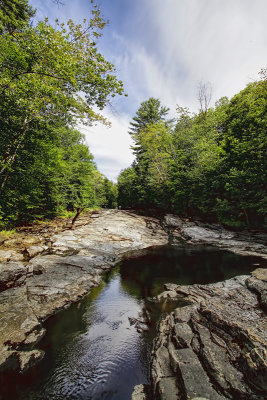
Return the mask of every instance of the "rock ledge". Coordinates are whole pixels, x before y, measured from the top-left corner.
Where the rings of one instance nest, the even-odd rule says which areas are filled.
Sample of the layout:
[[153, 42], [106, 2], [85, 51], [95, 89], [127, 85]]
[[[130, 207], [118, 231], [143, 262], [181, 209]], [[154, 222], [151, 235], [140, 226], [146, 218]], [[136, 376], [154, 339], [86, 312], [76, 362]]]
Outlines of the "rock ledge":
[[182, 286], [170, 284], [166, 286], [166, 290], [156, 300], [184, 298], [192, 304], [177, 309], [161, 321], [158, 334], [152, 354], [151, 369], [153, 398], [163, 400], [206, 399], [215, 400], [223, 399], [264, 400], [267, 396], [267, 319], [264, 310], [266, 306], [267, 280], [267, 269], [257, 269], [250, 276], [241, 276], [220, 283], [205, 285]]

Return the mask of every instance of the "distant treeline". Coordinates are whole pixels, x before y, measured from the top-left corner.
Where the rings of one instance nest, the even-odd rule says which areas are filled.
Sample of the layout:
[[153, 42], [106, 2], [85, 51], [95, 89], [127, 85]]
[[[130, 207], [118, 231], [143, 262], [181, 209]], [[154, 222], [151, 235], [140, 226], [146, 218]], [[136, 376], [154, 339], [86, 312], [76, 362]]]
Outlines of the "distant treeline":
[[116, 186], [98, 171], [82, 134], [74, 128], [80, 122], [91, 125], [97, 121], [107, 122], [96, 110], [102, 110], [112, 97], [123, 92], [122, 82], [118, 81], [114, 73], [114, 67], [97, 50], [96, 41], [105, 25], [98, 8], [88, 1], [90, 19], [76, 26], [71, 19], [65, 25], [56, 21], [52, 27], [47, 20], [34, 23], [33, 18], [35, 12], [26, 0], [0, 0], [0, 228], [6, 228], [44, 218], [51, 218], [59, 214], [94, 206], [107, 207], [116, 207]]
[[209, 96], [209, 87], [204, 85], [200, 86], [199, 97], [201, 108], [199, 113], [193, 115], [187, 108], [177, 107], [177, 118], [174, 122], [167, 119], [167, 109], [161, 105], [159, 100], [152, 98], [142, 103], [131, 123], [130, 133], [135, 143], [133, 147], [135, 159], [131, 167], [124, 170], [120, 175], [118, 181], [118, 203], [125, 208], [154, 208], [178, 213], [185, 216], [199, 218], [210, 221], [217, 221], [233, 228], [247, 227], [256, 228], [266, 227], [266, 217], [267, 203], [266, 199], [267, 165], [267, 89], [266, 70], [261, 70], [259, 81], [252, 83], [230, 100], [225, 97], [216, 102], [215, 108], [208, 108]]

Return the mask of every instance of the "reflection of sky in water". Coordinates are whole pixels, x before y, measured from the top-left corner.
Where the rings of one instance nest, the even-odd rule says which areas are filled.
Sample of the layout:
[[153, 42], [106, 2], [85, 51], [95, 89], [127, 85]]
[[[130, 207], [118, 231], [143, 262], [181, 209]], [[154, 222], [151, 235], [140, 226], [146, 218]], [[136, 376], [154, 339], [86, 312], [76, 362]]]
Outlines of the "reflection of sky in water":
[[145, 303], [151, 312], [152, 317], [156, 320], [159, 312], [153, 304], [146, 302], [143, 297], [159, 294], [163, 289], [163, 283], [172, 282], [183, 284], [212, 282], [247, 273], [254, 268], [253, 264], [263, 262], [259, 258], [241, 257], [231, 253], [212, 249], [192, 247], [188, 249], [180, 249], [172, 247], [162, 247], [145, 252], [141, 252], [139, 256], [125, 261], [111, 271], [102, 283], [80, 302], [61, 312], [47, 321], [48, 332], [40, 346], [46, 351], [46, 358], [27, 375], [21, 379], [21, 384], [27, 386], [15, 389], [18, 378], [13, 379], [9, 387], [8, 400], [79, 400], [96, 400], [100, 399], [115, 400], [130, 400], [133, 388], [136, 384], [147, 383], [149, 365], [148, 354], [155, 330], [155, 324], [147, 334], [138, 333], [134, 324], [130, 324], [129, 318], [140, 318], [140, 314]]

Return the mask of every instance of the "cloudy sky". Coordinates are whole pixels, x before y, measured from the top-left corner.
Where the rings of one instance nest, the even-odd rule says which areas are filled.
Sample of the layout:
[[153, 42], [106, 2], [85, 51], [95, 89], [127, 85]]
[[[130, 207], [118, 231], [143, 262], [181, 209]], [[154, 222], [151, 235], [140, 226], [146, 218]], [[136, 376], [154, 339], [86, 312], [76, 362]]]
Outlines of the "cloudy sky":
[[[213, 88], [213, 103], [221, 97], [226, 95], [230, 98], [248, 83], [258, 79], [258, 73], [261, 68], [267, 67], [267, 0], [98, 0], [97, 2], [105, 18], [110, 20], [99, 42], [99, 48], [106, 58], [116, 66], [118, 78], [123, 81], [128, 97], [121, 96], [113, 101], [112, 105], [103, 112], [113, 124], [108, 130], [101, 125], [94, 127], [80, 127], [93, 154], [99, 170], [109, 178], [115, 180], [120, 171], [130, 165], [133, 159], [130, 148], [131, 141], [127, 131], [131, 120], [141, 103], [151, 97], [159, 98], [163, 105], [170, 107], [171, 116], [175, 116], [176, 105], [187, 106], [193, 111], [198, 110], [197, 87], [200, 81], [210, 82]], [[31, 0], [31, 4], [38, 9], [38, 18], [48, 16], [51, 21], [56, 18], [63, 20], [71, 18], [78, 22], [89, 14], [90, 0], [62, 0], [64, 5], [57, 5], [51, 0]]]

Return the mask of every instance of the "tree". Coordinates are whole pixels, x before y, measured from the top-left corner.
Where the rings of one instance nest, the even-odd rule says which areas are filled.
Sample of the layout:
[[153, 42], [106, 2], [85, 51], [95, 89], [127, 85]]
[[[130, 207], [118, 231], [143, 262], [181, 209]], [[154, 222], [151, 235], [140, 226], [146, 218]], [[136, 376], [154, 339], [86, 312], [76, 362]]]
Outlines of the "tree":
[[116, 208], [117, 206], [117, 199], [118, 195], [117, 184], [115, 184], [111, 181], [106, 178], [104, 178], [104, 183], [103, 181], [105, 193], [105, 201], [102, 205], [102, 207], [109, 208]]
[[139, 194], [139, 190], [137, 176], [135, 167], [129, 167], [121, 172], [118, 178], [118, 205], [124, 208], [129, 208], [136, 207], [140, 201]]
[[[104, 28], [105, 23], [100, 16], [100, 10], [94, 5], [91, 18], [88, 24], [85, 19], [83, 24], [75, 25], [71, 19], [66, 25], [57, 23], [56, 29], [49, 25], [47, 20], [38, 23], [36, 27], [26, 26], [21, 30], [13, 32], [12, 35], [4, 31], [0, 37], [0, 90], [2, 137], [1, 141], [0, 162], [1, 189], [3, 189], [16, 157], [23, 149], [25, 137], [34, 131], [34, 127], [39, 124], [54, 124], [60, 122], [67, 124], [72, 124], [82, 121], [91, 125], [94, 121], [106, 122], [102, 116], [95, 111], [97, 106], [101, 111], [109, 101], [111, 97], [123, 92], [122, 83], [115, 78], [113, 65], [104, 58], [97, 50], [95, 39], [100, 35], [100, 31]], [[28, 4], [23, 0], [24, 5]]]
[[[146, 101], [142, 102], [136, 114], [133, 119], [130, 123], [130, 128], [129, 132], [133, 139], [135, 144], [132, 148], [137, 158], [142, 154], [142, 146], [140, 142], [140, 132], [144, 129], [150, 124], [154, 124], [161, 121], [165, 121], [167, 114], [169, 110], [167, 107], [161, 106], [160, 99], [150, 98]], [[166, 122], [170, 124], [170, 121]]]
[[170, 210], [186, 216], [202, 218], [211, 221], [218, 221], [230, 227], [264, 227], [267, 207], [266, 198], [266, 164], [267, 142], [266, 138], [267, 124], [267, 89], [266, 70], [260, 73], [262, 79], [249, 85], [229, 101], [225, 96], [215, 103], [215, 108], [208, 108], [208, 98], [204, 89], [201, 109], [198, 114], [191, 114], [188, 109], [177, 106], [178, 116], [175, 127], [170, 126], [163, 120], [151, 124], [142, 122], [141, 115], [134, 127], [140, 150], [132, 167], [123, 171], [119, 178], [119, 201], [128, 207], [141, 206], [145, 208], [158, 207], [166, 212]]
[[104, 179], [97, 169], [92, 156], [88, 148], [84, 143], [84, 138], [81, 133], [69, 127], [59, 126], [50, 127], [46, 126], [44, 132], [36, 129], [33, 135], [26, 135], [23, 150], [18, 158], [14, 162], [10, 177], [1, 196], [2, 218], [2, 225], [6, 227], [13, 226], [19, 223], [28, 223], [38, 219], [51, 218], [59, 214], [64, 214], [65, 210], [75, 211], [77, 217], [84, 208], [102, 205], [103, 199], [95, 187], [103, 184]]
[[267, 128], [267, 80], [264, 79], [258, 82], [251, 83], [231, 100], [227, 108], [223, 139], [221, 143], [224, 191], [222, 195], [217, 200], [217, 207], [223, 221], [234, 226], [248, 225], [253, 226], [262, 225], [266, 216], [266, 194], [267, 166], [266, 162], [267, 144], [266, 134]]
[[[157, 189], [155, 183], [155, 177], [157, 180], [158, 176], [152, 173], [153, 165], [157, 170], [158, 164], [150, 156], [148, 152], [148, 145], [150, 128], [154, 125], [162, 123], [163, 128], [171, 125], [172, 120], [165, 120], [169, 109], [161, 105], [160, 99], [151, 98], [146, 101], [142, 102], [136, 114], [130, 124], [130, 128], [129, 132], [134, 140], [134, 145], [132, 148], [136, 158], [131, 168], [126, 170], [120, 175], [118, 187], [118, 196], [119, 202], [124, 207], [132, 201], [135, 207], [142, 207], [148, 204], [155, 206], [155, 197]], [[123, 183], [127, 186], [126, 190], [122, 190]], [[127, 184], [127, 180], [132, 183]]]
[[7, 32], [12, 35], [16, 31], [21, 30], [27, 25], [29, 21], [35, 14], [35, 10], [29, 5], [27, 0], [0, 0], [0, 34]]
[[198, 99], [200, 106], [200, 111], [205, 114], [206, 114], [209, 107], [210, 102], [212, 97], [212, 87], [210, 82], [205, 82], [201, 81], [198, 86]]

